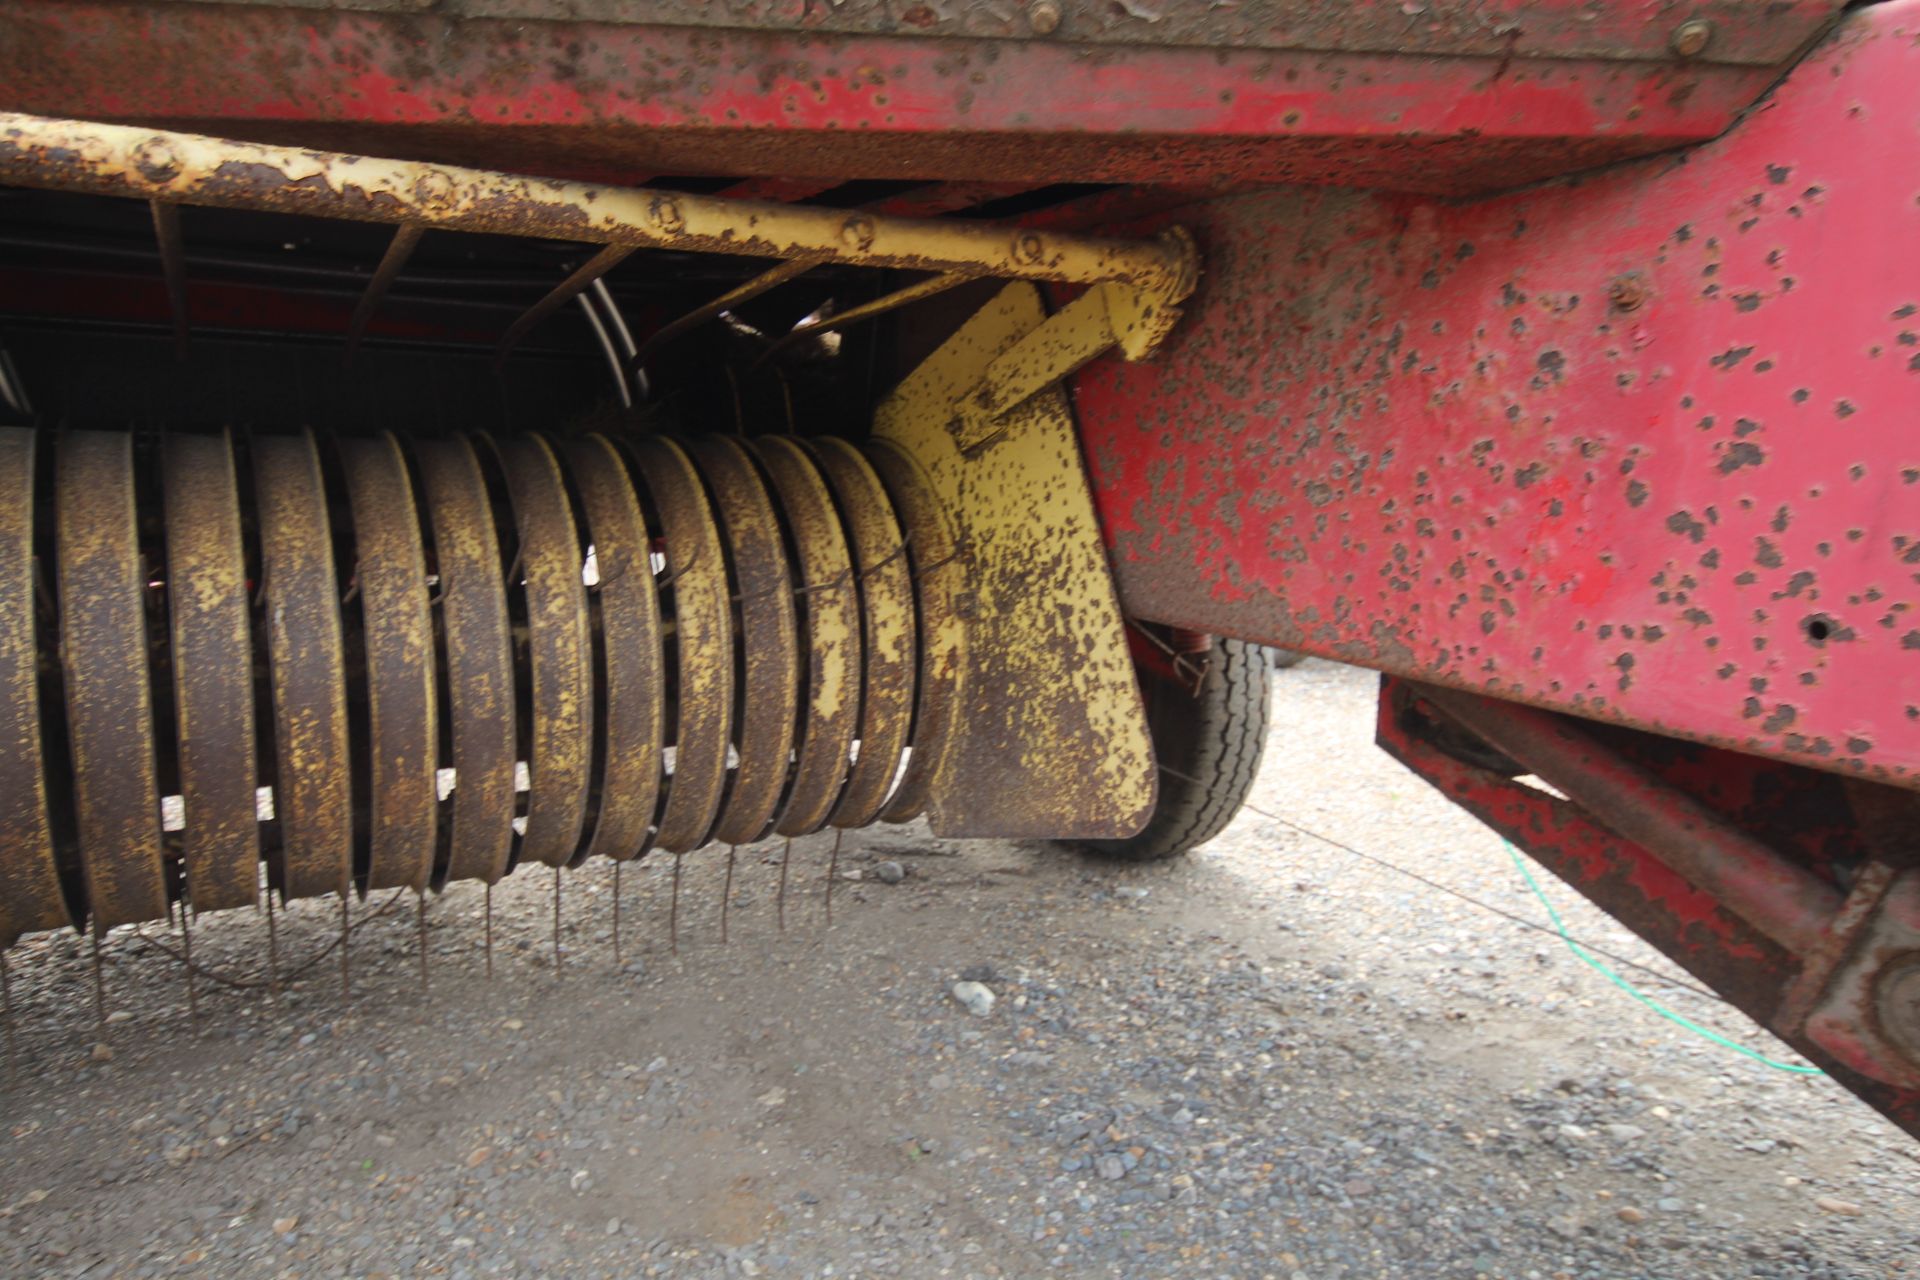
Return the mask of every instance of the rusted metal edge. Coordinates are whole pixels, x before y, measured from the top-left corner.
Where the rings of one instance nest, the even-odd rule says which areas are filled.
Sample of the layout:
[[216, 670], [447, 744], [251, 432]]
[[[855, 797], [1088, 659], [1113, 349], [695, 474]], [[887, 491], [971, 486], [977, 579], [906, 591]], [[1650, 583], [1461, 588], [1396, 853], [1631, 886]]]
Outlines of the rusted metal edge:
[[1767, 847], [1726, 824], [1687, 795], [1660, 782], [1588, 737], [1573, 722], [1529, 707], [1433, 686], [1417, 686], [1418, 695], [1561, 791], [1606, 827], [1637, 843], [1758, 930], [1798, 956], [1814, 950], [1841, 906], [1840, 892]]
[[1149, 240], [1108, 239], [978, 222], [903, 219], [870, 213], [549, 180], [460, 167], [220, 139], [197, 134], [0, 112], [0, 181], [18, 185], [170, 202], [645, 248], [673, 249], [1083, 284], [1115, 282], [1135, 287], [1169, 306], [1189, 296], [1197, 282], [1198, 266], [1192, 243], [1176, 235]]

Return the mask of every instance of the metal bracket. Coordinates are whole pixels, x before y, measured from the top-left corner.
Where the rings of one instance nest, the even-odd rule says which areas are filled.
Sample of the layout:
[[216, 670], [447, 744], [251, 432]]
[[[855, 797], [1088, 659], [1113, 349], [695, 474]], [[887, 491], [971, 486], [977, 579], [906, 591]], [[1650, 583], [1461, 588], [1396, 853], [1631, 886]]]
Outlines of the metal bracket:
[[[988, 364], [978, 383], [957, 402], [949, 429], [963, 452], [975, 452], [1005, 432], [1012, 411], [1046, 388], [1059, 382], [1114, 346], [1130, 363], [1152, 355], [1182, 315], [1173, 298], [1134, 286], [1107, 282], [1092, 286]], [[1177, 227], [1162, 237], [1174, 246], [1184, 245], [1191, 256], [1191, 236]]]
[[1829, 931], [1837, 945], [1830, 963], [1809, 962], [1789, 992], [1778, 1019], [1784, 1031], [1803, 1030], [1805, 1035], [1848, 1066], [1866, 1076], [1901, 1087], [1920, 1088], [1920, 870], [1901, 871], [1876, 860], [1863, 870]]
[[[1116, 341], [1106, 292], [1095, 289], [1049, 320], [1035, 285], [1010, 283], [910, 375], [878, 408], [874, 434], [912, 457], [944, 519], [957, 563], [932, 572], [954, 574], [960, 587], [946, 615], [959, 634], [942, 639], [945, 675], [957, 693], [951, 736], [932, 780], [927, 806], [933, 830], [943, 835], [1113, 839], [1135, 833], [1151, 814], [1157, 795], [1155, 758], [1123, 621], [1066, 395], [1054, 384], [1068, 370], [1063, 361], [1043, 362], [1037, 353], [1063, 350], [1083, 362]], [[996, 448], [965, 450], [953, 428], [958, 410], [983, 386], [1011, 386], [1009, 369], [1028, 379], [1000, 403]], [[1151, 344], [1136, 326], [1140, 350]]]

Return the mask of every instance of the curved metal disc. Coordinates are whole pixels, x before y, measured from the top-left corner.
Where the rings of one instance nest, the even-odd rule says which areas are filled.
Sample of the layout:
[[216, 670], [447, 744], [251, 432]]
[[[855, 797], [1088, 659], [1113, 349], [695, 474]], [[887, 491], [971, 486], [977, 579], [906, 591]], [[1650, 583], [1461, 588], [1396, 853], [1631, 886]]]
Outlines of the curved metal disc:
[[855, 447], [837, 438], [819, 437], [806, 443], [825, 475], [851, 538], [858, 575], [863, 663], [858, 755], [845, 788], [827, 821], [836, 828], [861, 828], [875, 821], [896, 776], [911, 726], [917, 670], [916, 613], [904, 535], [885, 489], [871, 465]]
[[96, 935], [116, 925], [164, 917], [169, 909], [163, 874], [142, 573], [139, 557], [131, 434], [75, 430], [60, 437], [55, 501], [62, 643], [81, 858]]
[[864, 449], [888, 489], [906, 527], [919, 617], [920, 667], [911, 752], [902, 779], [880, 816], [886, 822], [906, 822], [924, 810], [932, 784], [942, 771], [959, 705], [964, 661], [964, 629], [957, 605], [962, 580], [955, 542], [927, 478], [911, 455], [888, 440], [875, 438]]
[[516, 708], [510, 632], [501, 563], [501, 549], [485, 483], [471, 446], [462, 438], [416, 442], [413, 447], [431, 520], [445, 654], [454, 788], [450, 796], [448, 880], [479, 879], [491, 884], [506, 873], [512, 846], [515, 804]]
[[586, 851], [629, 860], [646, 851], [659, 797], [665, 729], [665, 678], [657, 594], [651, 566], [651, 546], [643, 511], [623, 460], [610, 441], [596, 434], [575, 441], [567, 452], [595, 555], [604, 671], [605, 751], [596, 824]]
[[42, 757], [33, 550], [36, 433], [26, 428], [0, 428], [0, 792], [9, 802], [0, 806], [0, 947], [10, 946], [21, 934], [74, 923], [63, 896], [54, 858]]
[[567, 866], [576, 854], [586, 807], [593, 739], [593, 702], [587, 605], [582, 577], [583, 558], [557, 461], [548, 445], [536, 436], [519, 436], [499, 445], [515, 517], [525, 589], [532, 674], [532, 711], [528, 810], [521, 857], [554, 866]]
[[368, 716], [370, 866], [368, 888], [427, 888], [430, 883], [437, 839], [435, 654], [420, 528], [405, 460], [392, 435], [339, 442], [339, 449], [351, 508], [362, 613]]
[[699, 478], [683, 449], [662, 437], [635, 440], [632, 447], [653, 506], [661, 518], [666, 558], [664, 610], [672, 612], [677, 690], [673, 771], [666, 783], [666, 798], [654, 843], [674, 854], [689, 851], [707, 842], [725, 783], [734, 687], [726, 566], [720, 536]]
[[351, 770], [341, 625], [328, 513], [317, 454], [310, 436], [254, 438], [252, 444], [276, 743], [275, 811], [282, 837], [280, 888], [284, 899], [348, 893], [352, 879]]
[[714, 840], [735, 844], [751, 843], [766, 835], [789, 778], [799, 687], [797, 636], [793, 599], [794, 584], [771, 497], [741, 443], [723, 435], [693, 440], [691, 447], [712, 492], [732, 557], [739, 596], [738, 611], [744, 657], [740, 723], [737, 727], [738, 764], [713, 833]]
[[749, 443], [768, 474], [799, 557], [801, 588], [797, 595], [802, 616], [807, 675], [807, 694], [791, 789], [774, 830], [789, 837], [820, 830], [844, 787], [860, 709], [860, 627], [858, 594], [849, 546], [824, 478], [801, 443], [789, 437], [764, 437]]
[[232, 450], [226, 436], [171, 434], [162, 442], [161, 459], [178, 766], [184, 811], [182, 838], [188, 900], [195, 913], [257, 903], [259, 849], [253, 668], [245, 558]]

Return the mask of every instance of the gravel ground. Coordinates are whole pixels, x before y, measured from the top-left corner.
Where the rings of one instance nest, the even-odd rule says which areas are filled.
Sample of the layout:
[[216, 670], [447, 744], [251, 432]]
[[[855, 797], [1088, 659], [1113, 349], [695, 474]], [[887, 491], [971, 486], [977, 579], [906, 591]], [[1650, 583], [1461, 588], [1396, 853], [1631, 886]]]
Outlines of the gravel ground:
[[[1776, 1073], [1660, 1021], [1548, 938], [1247, 812], [1216, 844], [1177, 865], [1113, 871], [1040, 846], [942, 842], [910, 827], [847, 840], [828, 926], [821, 901], [831, 841], [805, 840], [794, 850], [784, 934], [777, 928], [778, 845], [739, 851], [725, 947], [719, 942], [724, 853], [686, 860], [676, 954], [669, 945], [670, 859], [625, 872], [621, 963], [612, 955], [612, 875], [600, 865], [565, 878], [559, 970], [545, 874], [519, 875], [494, 892], [494, 977], [485, 974], [483, 895], [465, 885], [427, 904], [431, 988], [421, 989], [412, 903], [357, 906], [349, 999], [333, 953], [292, 977], [281, 997], [200, 982], [197, 1035], [166, 929], [116, 933], [105, 946], [106, 1043], [97, 1048], [88, 946], [68, 936], [32, 939], [10, 955], [17, 1067], [0, 1154], [0, 1274], [61, 1276], [1251, 1276], [1907, 1276], [1920, 1274], [1920, 1150], [1826, 1079]], [[1371, 746], [1372, 676], [1313, 661], [1282, 674], [1258, 805], [1536, 920], [1545, 918], [1496, 840]], [[266, 919], [242, 913], [195, 927], [195, 959], [234, 978], [265, 973]], [[1550, 879], [1547, 886], [1576, 934], [1670, 974], [1663, 961]], [[325, 904], [305, 904], [277, 920], [283, 973], [321, 951], [337, 928]], [[1672, 1005], [1774, 1055], [1791, 1056], [1724, 1006], [1667, 987]], [[984, 986], [992, 1008], [973, 1014], [951, 991], [960, 980]]]

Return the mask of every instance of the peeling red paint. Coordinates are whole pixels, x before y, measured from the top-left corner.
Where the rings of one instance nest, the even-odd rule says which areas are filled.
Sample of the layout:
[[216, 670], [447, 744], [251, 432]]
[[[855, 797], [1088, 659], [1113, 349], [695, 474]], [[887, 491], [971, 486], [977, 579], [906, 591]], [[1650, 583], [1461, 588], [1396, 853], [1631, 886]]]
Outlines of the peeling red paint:
[[[1295, 189], [1202, 202], [1167, 214], [1201, 236], [1207, 272], [1168, 348], [1145, 365], [1102, 360], [1079, 374], [1075, 400], [1127, 607], [1147, 618], [1282, 644], [1414, 676], [1837, 771], [1920, 788], [1920, 651], [1900, 641], [1920, 623], [1920, 503], [1915, 497], [1920, 389], [1913, 245], [1920, 244], [1920, 155], [1892, 122], [1920, 117], [1920, 2], [1903, 0], [1862, 8], [1734, 132], [1689, 152], [1527, 192], [1469, 203]], [[1636, 281], [1632, 308], [1620, 306], [1622, 278]]]

